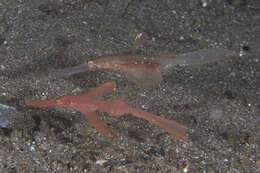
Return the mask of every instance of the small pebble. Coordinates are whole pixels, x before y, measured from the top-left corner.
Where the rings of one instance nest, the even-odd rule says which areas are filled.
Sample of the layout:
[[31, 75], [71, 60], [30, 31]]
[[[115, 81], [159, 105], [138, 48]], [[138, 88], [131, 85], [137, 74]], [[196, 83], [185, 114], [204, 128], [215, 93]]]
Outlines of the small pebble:
[[218, 120], [222, 118], [221, 117], [223, 116], [223, 111], [220, 109], [211, 109], [210, 112], [210, 118], [214, 120]]

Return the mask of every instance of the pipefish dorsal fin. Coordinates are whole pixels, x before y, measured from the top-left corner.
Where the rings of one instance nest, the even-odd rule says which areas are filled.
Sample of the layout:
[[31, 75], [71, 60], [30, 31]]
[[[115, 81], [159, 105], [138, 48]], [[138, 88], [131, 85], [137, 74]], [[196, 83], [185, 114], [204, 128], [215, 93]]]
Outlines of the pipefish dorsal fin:
[[133, 41], [132, 47], [131, 47], [126, 50], [120, 52], [120, 54], [139, 54], [137, 53], [141, 50], [140, 49], [144, 44], [147, 40], [147, 34], [143, 33], [140, 33], [136, 35], [134, 42]]

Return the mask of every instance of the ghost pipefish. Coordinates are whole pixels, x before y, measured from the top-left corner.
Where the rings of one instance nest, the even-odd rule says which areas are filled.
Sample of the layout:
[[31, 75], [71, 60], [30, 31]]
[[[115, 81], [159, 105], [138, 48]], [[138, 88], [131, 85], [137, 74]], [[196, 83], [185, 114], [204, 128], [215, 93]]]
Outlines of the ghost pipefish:
[[47, 100], [33, 100], [25, 99], [25, 103], [27, 106], [40, 108], [47, 107], [66, 107], [71, 108], [80, 112], [85, 116], [88, 120], [97, 130], [99, 132], [105, 135], [110, 135], [111, 132], [108, 126], [94, 113], [98, 110], [103, 112], [107, 112], [109, 116], [119, 117], [125, 114], [131, 114], [136, 117], [143, 119], [165, 130], [171, 135], [188, 142], [188, 138], [185, 133], [189, 130], [187, 127], [173, 120], [169, 120], [160, 116], [155, 115], [151, 113], [145, 111], [139, 108], [135, 108], [127, 104], [120, 99], [108, 99], [106, 100], [99, 97], [105, 94], [109, 93], [115, 90], [116, 86], [115, 82], [107, 82], [93, 89], [88, 92], [74, 95], [65, 95], [58, 98], [51, 99]]
[[162, 80], [162, 76], [170, 70], [173, 67], [177, 65], [184, 66], [197, 66], [205, 64], [212, 63], [230, 58], [236, 56], [235, 51], [230, 50], [222, 48], [210, 48], [208, 49], [203, 49], [178, 55], [172, 53], [166, 55], [155, 57], [148, 57], [140, 55], [134, 54], [119, 54], [104, 56], [91, 60], [86, 64], [81, 65], [73, 67], [66, 68], [58, 71], [56, 73], [58, 77], [64, 77], [88, 71], [101, 70], [111, 70], [119, 73], [124, 75], [129, 80], [134, 82], [138, 84], [143, 84], [147, 85], [156, 84]]

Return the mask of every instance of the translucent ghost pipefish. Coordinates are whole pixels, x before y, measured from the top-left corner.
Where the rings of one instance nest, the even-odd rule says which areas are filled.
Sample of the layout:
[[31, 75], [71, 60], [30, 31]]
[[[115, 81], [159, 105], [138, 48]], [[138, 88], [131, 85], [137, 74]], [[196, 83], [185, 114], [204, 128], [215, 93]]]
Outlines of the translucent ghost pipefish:
[[142, 84], [149, 85], [158, 83], [163, 79], [163, 75], [170, 71], [169, 70], [177, 65], [184, 66], [197, 66], [205, 64], [212, 63], [230, 58], [236, 56], [236, 54], [234, 51], [222, 48], [211, 48], [207, 49], [203, 49], [196, 51], [182, 54], [178, 55], [174, 54], [169, 54], [155, 57], [151, 56], [150, 57], [134, 54], [118, 54], [106, 56], [99, 57], [95, 59], [91, 60], [86, 64], [81, 65], [67, 68], [57, 71], [57, 76], [62, 77], [73, 75], [75, 74], [93, 70], [111, 70], [119, 73], [124, 75], [129, 80], [134, 82], [138, 84]]

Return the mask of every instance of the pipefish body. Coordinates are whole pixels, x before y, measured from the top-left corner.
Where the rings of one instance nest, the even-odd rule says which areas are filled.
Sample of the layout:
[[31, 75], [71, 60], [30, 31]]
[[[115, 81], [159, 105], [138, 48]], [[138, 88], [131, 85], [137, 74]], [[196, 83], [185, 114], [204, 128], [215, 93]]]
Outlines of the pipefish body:
[[235, 51], [230, 50], [222, 48], [211, 48], [207, 49], [203, 49], [196, 51], [182, 54], [178, 55], [172, 53], [170, 54], [155, 57], [151, 56], [149, 57], [141, 55], [133, 54], [119, 54], [104, 56], [88, 61], [88, 63], [81, 65], [67, 68], [57, 71], [57, 75], [60, 77], [68, 76], [88, 71], [101, 70], [111, 70], [119, 73], [124, 75], [127, 79], [134, 82], [138, 84], [151, 85], [159, 83], [163, 79], [163, 75], [169, 71], [173, 67], [177, 65], [184, 66], [197, 66], [227, 59], [236, 56]]

